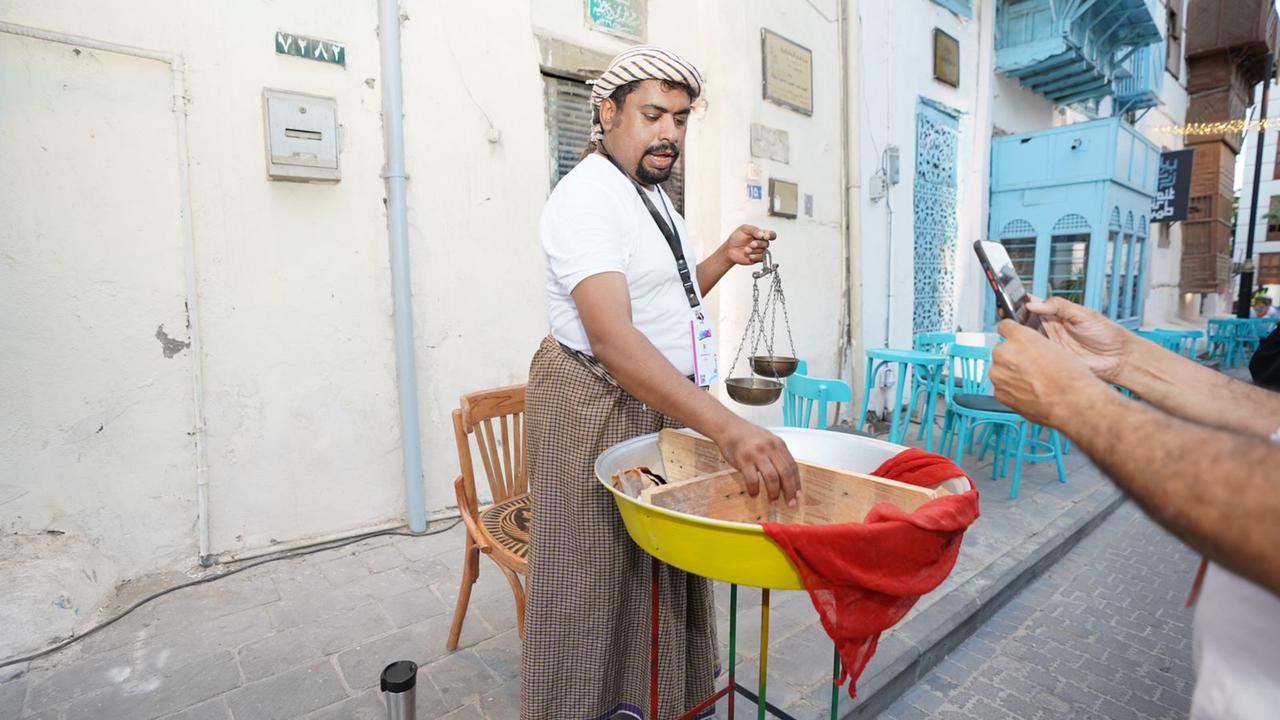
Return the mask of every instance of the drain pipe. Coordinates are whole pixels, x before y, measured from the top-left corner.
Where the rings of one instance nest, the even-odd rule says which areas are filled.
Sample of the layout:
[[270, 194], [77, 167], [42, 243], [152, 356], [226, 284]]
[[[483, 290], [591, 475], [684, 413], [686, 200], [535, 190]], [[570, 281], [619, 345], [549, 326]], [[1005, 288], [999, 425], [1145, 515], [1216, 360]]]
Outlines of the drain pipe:
[[386, 186], [386, 207], [392, 279], [395, 342], [402, 448], [408, 525], [411, 532], [422, 533], [427, 529], [423, 481], [412, 307], [412, 293], [407, 226], [406, 186], [401, 61], [400, 10], [398, 0], [378, 0], [379, 33], [385, 161], [383, 176]]

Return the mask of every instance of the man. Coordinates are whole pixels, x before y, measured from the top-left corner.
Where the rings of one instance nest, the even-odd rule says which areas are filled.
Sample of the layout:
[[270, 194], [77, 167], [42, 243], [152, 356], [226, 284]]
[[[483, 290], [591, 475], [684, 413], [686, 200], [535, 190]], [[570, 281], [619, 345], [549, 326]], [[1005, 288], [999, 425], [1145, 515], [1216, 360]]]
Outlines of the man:
[[[998, 399], [1028, 419], [1063, 431], [1156, 521], [1211, 561], [1197, 602], [1194, 626], [1194, 661], [1197, 677], [1191, 716], [1195, 718], [1275, 718], [1280, 710], [1280, 473], [1280, 395], [1232, 379], [1138, 337], [1092, 311], [1057, 297], [1028, 307], [1041, 317], [1046, 336], [1006, 319], [998, 325], [1005, 340], [995, 351], [990, 375]], [[1127, 387], [1146, 402], [1135, 401], [1114, 391], [1111, 384]]]
[[[715, 336], [702, 310], [702, 298], [731, 267], [759, 263], [775, 233], [748, 225], [739, 226], [715, 252], [700, 262], [684, 222], [660, 187], [682, 151], [691, 105], [702, 91], [703, 78], [691, 64], [663, 48], [640, 46], [621, 53], [595, 83], [593, 145], [580, 164], [560, 181], [545, 207], [540, 231], [546, 256], [551, 331], [532, 360], [527, 391], [527, 445], [532, 514], [529, 592], [522, 655], [522, 720], [575, 720], [649, 716], [650, 559], [628, 536], [609, 493], [595, 480], [593, 465], [600, 452], [623, 440], [681, 424], [710, 437], [756, 492], [761, 485], [770, 498], [793, 503], [799, 488], [797, 466], [780, 438], [737, 417], [701, 388], [713, 381]], [[659, 718], [673, 717], [710, 695], [717, 666], [713, 599], [709, 582], [663, 565], [660, 576]]]

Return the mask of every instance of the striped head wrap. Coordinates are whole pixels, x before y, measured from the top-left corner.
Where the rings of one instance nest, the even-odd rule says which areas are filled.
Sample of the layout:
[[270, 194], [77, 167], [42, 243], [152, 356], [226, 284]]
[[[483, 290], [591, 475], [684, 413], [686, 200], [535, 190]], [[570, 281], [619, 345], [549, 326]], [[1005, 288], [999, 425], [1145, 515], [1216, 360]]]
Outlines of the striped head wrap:
[[654, 45], [642, 45], [627, 49], [616, 56], [602, 75], [594, 81], [589, 81], [593, 86], [591, 101], [593, 116], [591, 140], [598, 143], [603, 137], [603, 131], [599, 121], [598, 113], [601, 102], [612, 94], [616, 88], [627, 83], [653, 79], [686, 85], [692, 90], [691, 100], [695, 100], [701, 95], [704, 81], [700, 72], [691, 64], [673, 52]]

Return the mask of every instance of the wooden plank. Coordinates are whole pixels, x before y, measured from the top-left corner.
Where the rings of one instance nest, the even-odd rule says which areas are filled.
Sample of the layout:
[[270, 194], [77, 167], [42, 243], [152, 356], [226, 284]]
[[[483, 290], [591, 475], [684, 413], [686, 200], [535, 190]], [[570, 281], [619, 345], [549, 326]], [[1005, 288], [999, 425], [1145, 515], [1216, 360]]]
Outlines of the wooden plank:
[[693, 435], [683, 431], [671, 429], [663, 429], [658, 436], [664, 464], [664, 476], [668, 483], [677, 483], [730, 468], [729, 464], [724, 460], [718, 448], [712, 441], [699, 435]]
[[[881, 502], [888, 502], [910, 512], [932, 499], [949, 493], [944, 490], [933, 490], [887, 479], [797, 460], [803, 489], [800, 506], [792, 508], [781, 502], [770, 503], [764, 490], [751, 498], [740, 474], [724, 462], [714, 444], [703, 438], [674, 431], [664, 431], [660, 436], [667, 473], [668, 486], [647, 489], [640, 498], [657, 506], [714, 519], [746, 523], [777, 522], [800, 524], [826, 524], [844, 522], [861, 522], [872, 507]], [[689, 477], [691, 471], [703, 474]]]

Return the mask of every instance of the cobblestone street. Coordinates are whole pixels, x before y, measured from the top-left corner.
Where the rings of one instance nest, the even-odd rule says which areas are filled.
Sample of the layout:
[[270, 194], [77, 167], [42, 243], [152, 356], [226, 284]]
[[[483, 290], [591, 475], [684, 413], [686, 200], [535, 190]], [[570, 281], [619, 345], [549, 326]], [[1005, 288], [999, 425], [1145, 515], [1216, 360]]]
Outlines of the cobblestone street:
[[991, 720], [1045, 718], [1088, 718], [1123, 720], [1187, 717], [1192, 686], [1191, 653], [1191, 610], [1184, 606], [1197, 564], [1196, 556], [1128, 502], [1043, 576], [1032, 583], [881, 716], [893, 720], [922, 718]]

